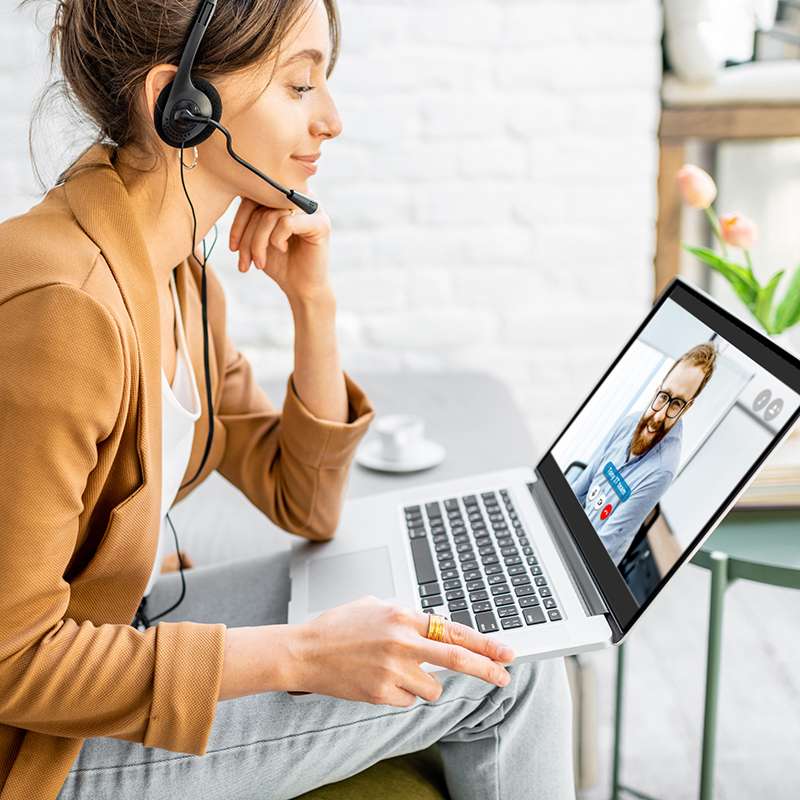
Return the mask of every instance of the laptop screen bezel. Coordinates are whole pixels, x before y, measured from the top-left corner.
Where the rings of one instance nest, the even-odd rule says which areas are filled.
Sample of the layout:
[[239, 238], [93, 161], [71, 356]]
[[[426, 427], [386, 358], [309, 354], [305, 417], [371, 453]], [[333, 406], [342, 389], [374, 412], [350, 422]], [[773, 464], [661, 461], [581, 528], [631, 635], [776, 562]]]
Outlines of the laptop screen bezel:
[[723, 308], [702, 292], [679, 278], [674, 278], [662, 292], [650, 311], [549, 448], [536, 467], [536, 471], [556, 504], [571, 536], [618, 626], [624, 636], [704, 538], [710, 534], [724, 512], [800, 416], [799, 406], [744, 476], [710, 517], [708, 522], [661, 580], [657, 588], [643, 605], [639, 605], [582, 508], [551, 452], [622, 358], [667, 300], [674, 301], [733, 345], [800, 396], [800, 360], [780, 348], [767, 337]]

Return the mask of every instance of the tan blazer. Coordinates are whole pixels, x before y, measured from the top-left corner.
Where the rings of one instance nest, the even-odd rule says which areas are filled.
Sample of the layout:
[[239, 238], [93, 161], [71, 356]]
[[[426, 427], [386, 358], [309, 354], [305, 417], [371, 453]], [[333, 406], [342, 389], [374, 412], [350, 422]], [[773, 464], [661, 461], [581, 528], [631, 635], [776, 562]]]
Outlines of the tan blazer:
[[[154, 564], [160, 525], [161, 481], [161, 368], [159, 310], [154, 276], [126, 189], [112, 162], [113, 147], [93, 144], [77, 164], [97, 164], [53, 188], [31, 210], [0, 223], [0, 800], [51, 800], [57, 796], [86, 737], [111, 737], [189, 754], [204, 755], [215, 713], [223, 665], [225, 625], [163, 621], [141, 633], [130, 625]], [[271, 520], [287, 531], [312, 539], [329, 538], [337, 526], [354, 449], [375, 414], [362, 390], [345, 374], [350, 416], [346, 424], [318, 419], [305, 408], [289, 379], [282, 412], [276, 409], [254, 380], [249, 363], [226, 336], [225, 296], [213, 269], [207, 266], [210, 371], [215, 414], [212, 448], [200, 477], [176, 495], [180, 501], [215, 468]], [[193, 366], [198, 378], [202, 408], [184, 481], [194, 474], [202, 458], [208, 431], [204, 370], [199, 263], [192, 256], [178, 266], [176, 281]]]

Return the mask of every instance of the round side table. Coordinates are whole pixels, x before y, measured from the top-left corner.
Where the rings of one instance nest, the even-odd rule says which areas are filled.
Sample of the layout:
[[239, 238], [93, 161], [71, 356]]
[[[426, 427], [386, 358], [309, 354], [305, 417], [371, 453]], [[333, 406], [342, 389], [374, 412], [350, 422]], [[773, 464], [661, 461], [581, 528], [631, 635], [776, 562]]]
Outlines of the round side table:
[[[800, 508], [795, 509], [743, 510], [731, 512], [693, 557], [691, 563], [710, 570], [711, 576], [702, 759], [699, 800], [713, 800], [713, 785], [722, 626], [725, 590], [739, 578], [782, 587], [800, 589]], [[644, 800], [654, 800], [647, 795], [620, 782], [620, 753], [625, 644], [618, 646], [615, 709], [615, 728], [613, 748], [612, 800], [617, 800], [625, 793]]]

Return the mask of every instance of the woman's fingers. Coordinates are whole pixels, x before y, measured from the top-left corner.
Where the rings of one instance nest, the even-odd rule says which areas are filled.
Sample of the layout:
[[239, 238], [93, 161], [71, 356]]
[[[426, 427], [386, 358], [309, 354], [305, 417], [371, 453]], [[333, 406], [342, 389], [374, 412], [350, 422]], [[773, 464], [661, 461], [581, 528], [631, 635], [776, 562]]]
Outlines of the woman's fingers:
[[438, 679], [431, 673], [427, 673], [416, 665], [411, 672], [402, 683], [402, 688], [416, 696], [418, 696], [430, 702], [434, 702], [439, 699], [443, 690], [442, 686]]
[[415, 626], [422, 638], [417, 644], [417, 651], [421, 658], [428, 663], [442, 666], [448, 669], [472, 675], [502, 686], [507, 684], [509, 677], [507, 671], [498, 662], [510, 662], [515, 657], [511, 649], [463, 624], [447, 620], [444, 624], [443, 642], [426, 638], [429, 615], [423, 612], [415, 612]]
[[270, 244], [270, 239], [274, 230], [281, 219], [287, 216], [291, 216], [291, 210], [285, 209], [270, 209], [261, 215], [254, 234], [251, 241], [251, 250], [254, 262], [259, 269], [263, 269], [266, 265], [267, 261], [267, 251]]
[[241, 236], [239, 243], [239, 252], [238, 267], [240, 271], [247, 271], [252, 260], [252, 241], [257, 231], [259, 219], [265, 211], [263, 207], [255, 209], [248, 219], [248, 223]]
[[231, 228], [229, 243], [229, 250], [234, 251], [237, 249], [242, 237], [244, 231], [252, 214], [260, 206], [255, 201], [242, 197], [233, 222]]

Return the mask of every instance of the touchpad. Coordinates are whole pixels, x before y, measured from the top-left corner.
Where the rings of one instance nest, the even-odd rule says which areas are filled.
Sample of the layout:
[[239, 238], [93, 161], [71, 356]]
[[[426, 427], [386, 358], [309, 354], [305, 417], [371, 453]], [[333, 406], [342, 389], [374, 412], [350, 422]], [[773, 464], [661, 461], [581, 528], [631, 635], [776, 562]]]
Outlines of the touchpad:
[[309, 564], [309, 611], [321, 611], [371, 594], [381, 598], [395, 596], [395, 590], [392, 573], [389, 547], [383, 546], [367, 550], [335, 556], [312, 559]]

